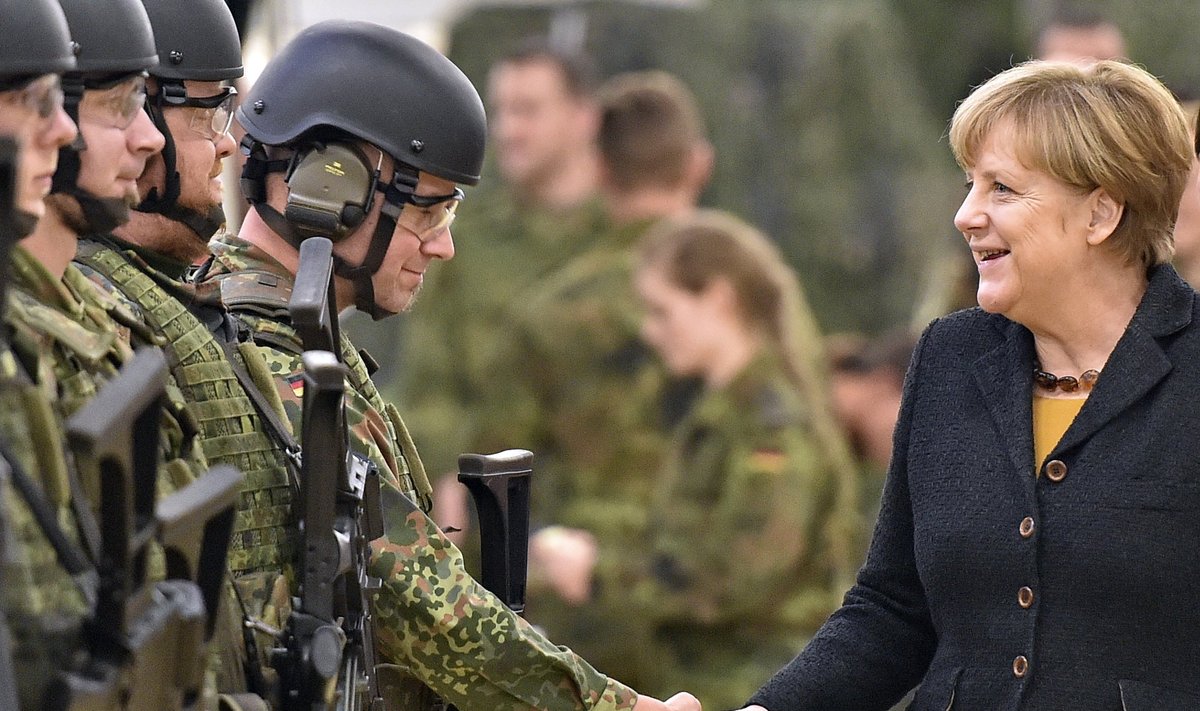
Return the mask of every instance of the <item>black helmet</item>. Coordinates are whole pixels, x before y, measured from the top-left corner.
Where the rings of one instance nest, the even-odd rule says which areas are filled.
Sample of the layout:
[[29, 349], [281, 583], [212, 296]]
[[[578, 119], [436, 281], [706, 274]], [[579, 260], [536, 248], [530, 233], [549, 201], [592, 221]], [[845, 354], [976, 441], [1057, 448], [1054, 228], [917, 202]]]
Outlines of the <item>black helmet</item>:
[[68, 27], [61, 8], [55, 0], [0, 0], [0, 24], [4, 29], [5, 38], [0, 44], [0, 77], [20, 77], [50, 73], [59, 73], [73, 69], [75, 64]]
[[139, 0], [59, 0], [67, 19], [76, 56], [75, 73], [85, 75], [111, 75], [140, 72], [155, 66], [159, 62], [147, 13]]
[[370, 22], [330, 21], [315, 24], [300, 33], [271, 60], [238, 109], [236, 117], [249, 135], [266, 145], [286, 145], [330, 127], [372, 143], [402, 163], [453, 182], [474, 185], [479, 181], [486, 136], [486, 120], [480, 96], [465, 75], [449, 60], [433, 48], [409, 35]]
[[[164, 136], [165, 144], [161, 154], [165, 169], [165, 183], [151, 189], [136, 209], [141, 212], [160, 214], [187, 227], [204, 244], [225, 223], [225, 217], [221, 206], [215, 205], [203, 212], [178, 204], [182, 181], [177, 170], [175, 141], [163, 112], [170, 107], [202, 106], [210, 109], [216, 106], [188, 96], [184, 81], [225, 81], [244, 76], [240, 39], [232, 14], [225, 0], [142, 0], [152, 26], [160, 64], [150, 71], [158, 83], [157, 92], [148, 98], [147, 110], [155, 125]], [[228, 88], [223, 95], [230, 103], [235, 99], [236, 92]]]
[[240, 38], [233, 17], [225, 0], [142, 0], [151, 23], [159, 61], [158, 66], [150, 71], [154, 77], [180, 80], [219, 81], [235, 79], [244, 75]]

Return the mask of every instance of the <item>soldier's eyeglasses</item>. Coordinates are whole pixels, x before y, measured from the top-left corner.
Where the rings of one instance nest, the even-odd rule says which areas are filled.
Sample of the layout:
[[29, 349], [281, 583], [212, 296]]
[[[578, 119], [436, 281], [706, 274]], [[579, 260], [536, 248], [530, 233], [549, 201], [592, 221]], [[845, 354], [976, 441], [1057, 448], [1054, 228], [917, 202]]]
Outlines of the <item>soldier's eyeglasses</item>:
[[452, 194], [433, 196], [425, 196], [410, 194], [404, 196], [405, 202], [396, 223], [415, 233], [420, 241], [427, 242], [437, 237], [450, 227], [456, 216], [457, 209], [464, 196], [463, 190], [456, 188]]
[[222, 92], [210, 97], [186, 97], [181, 104], [173, 105], [195, 108], [189, 121], [189, 129], [215, 142], [230, 131], [233, 118], [237, 92], [233, 87], [225, 87]]
[[63, 107], [64, 95], [61, 84], [61, 77], [56, 74], [45, 74], [22, 83], [0, 87], [1, 95], [36, 113], [40, 119], [50, 119], [57, 111]]
[[85, 111], [81, 108], [80, 119], [110, 126], [119, 130], [128, 129], [145, 106], [146, 96], [146, 78], [142, 76], [136, 76], [123, 80], [113, 86], [103, 89], [88, 87], [83, 99], [91, 109]]

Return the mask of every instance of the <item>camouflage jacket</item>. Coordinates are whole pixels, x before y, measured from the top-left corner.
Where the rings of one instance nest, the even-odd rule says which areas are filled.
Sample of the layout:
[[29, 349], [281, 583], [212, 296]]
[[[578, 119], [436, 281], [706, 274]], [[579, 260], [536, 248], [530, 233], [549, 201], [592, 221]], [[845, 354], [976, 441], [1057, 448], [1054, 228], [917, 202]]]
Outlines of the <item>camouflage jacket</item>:
[[[131, 317], [119, 302], [100, 290], [73, 265], [68, 265], [61, 280], [55, 278], [25, 250], [18, 246], [12, 252], [12, 289], [10, 293], [8, 321], [14, 326], [13, 348], [25, 363], [37, 364], [34, 376], [42, 386], [58, 390], [52, 399], [63, 422], [87, 402], [133, 354], [130, 348], [121, 338], [115, 321], [128, 321]], [[177, 388], [168, 383], [166, 404], [161, 425], [163, 462], [158, 479], [160, 496], [175, 491], [193, 480], [208, 466], [202, 452], [193, 445], [197, 433], [194, 417]], [[90, 501], [99, 501], [98, 492], [91, 489], [95, 482], [83, 482]]]
[[[347, 416], [358, 446], [366, 448], [392, 490], [419, 489], [420, 499], [385, 495], [385, 536], [372, 542], [370, 573], [384, 581], [375, 603], [376, 642], [384, 661], [401, 666], [463, 711], [501, 711], [531, 709], [631, 709], [637, 695], [626, 687], [602, 675], [570, 651], [553, 645], [466, 573], [460, 553], [413, 500], [427, 500], [428, 484], [395, 408], [384, 404], [362, 369], [361, 377], [351, 373]], [[272, 369], [295, 432], [301, 431], [299, 341], [282, 308], [272, 317], [260, 309], [237, 313], [246, 320]], [[261, 250], [230, 235], [219, 235], [209, 244], [215, 256], [202, 275], [206, 285], [241, 274], [269, 275], [271, 281], [291, 291], [292, 274]], [[341, 353], [354, 371], [358, 354], [346, 338]]]
[[609, 230], [585, 252], [545, 278], [507, 311], [511, 324], [488, 369], [493, 373], [485, 401], [476, 408], [478, 447], [487, 452], [507, 445], [530, 449], [537, 454], [533, 511], [537, 523], [563, 524], [625, 539], [630, 531], [641, 531], [651, 488], [667, 438], [662, 424], [661, 395], [666, 373], [639, 336], [641, 310], [632, 288], [632, 242], [645, 230], [645, 222]]
[[843, 547], [827, 537], [840, 528], [826, 525], [838, 513], [838, 463], [827, 456], [812, 423], [821, 413], [813, 411], [772, 354], [764, 354], [748, 365], [734, 381], [719, 390], [706, 390], [675, 432], [670, 453], [656, 487], [652, 526], [646, 530], [647, 555], [640, 573], [609, 574], [601, 583], [604, 590], [617, 586], [633, 590], [639, 623], [652, 631], [646, 660], [654, 659], [648, 693], [676, 687], [692, 690], [706, 707], [725, 708], [743, 703], [779, 666], [785, 664], [838, 604], [840, 561], [830, 560]]
[[[9, 476], [2, 481], [4, 507], [0, 511], [5, 527], [0, 573], [3, 583], [0, 599], [11, 634], [13, 663], [21, 708], [39, 708], [46, 684], [57, 672], [69, 670], [83, 646], [82, 624], [91, 611], [80, 588], [57, 559], [56, 551]], [[70, 502], [72, 492], [67, 469], [70, 460], [64, 448], [63, 425], [55, 415], [49, 394], [26, 378], [8, 348], [0, 352], [0, 434], [14, 463], [34, 478], [67, 538], [84, 551]]]
[[[63, 460], [64, 422], [90, 400], [133, 354], [120, 338], [113, 314], [128, 319], [120, 304], [98, 290], [74, 266], [68, 266], [61, 279], [56, 279], [35, 259], [18, 245], [12, 252], [12, 279], [4, 322], [10, 331], [13, 363], [19, 362], [25, 378], [5, 377], [4, 434], [13, 436], [17, 460], [40, 484], [64, 531], [81, 543], [87, 539], [82, 521], [92, 516], [92, 541], [98, 534], [94, 520], [100, 499], [99, 481], [69, 476], [70, 456]], [[61, 568], [52, 549], [20, 496], [7, 496], [6, 508], [25, 547], [12, 554], [29, 558], [15, 567], [30, 566], [29, 574], [5, 570], [5, 599], [20, 645], [26, 644], [41, 683], [48, 680], [47, 668], [62, 669], [73, 666], [84, 647], [78, 629], [80, 617], [90, 614], [74, 581]], [[168, 388], [168, 399], [161, 422], [158, 496], [166, 495], [193, 481], [207, 465], [202, 453], [193, 447], [194, 421], [177, 389]], [[161, 580], [166, 572], [160, 548], [152, 545], [146, 573], [149, 580]], [[9, 594], [26, 596], [17, 600]], [[34, 693], [23, 686], [22, 693]]]

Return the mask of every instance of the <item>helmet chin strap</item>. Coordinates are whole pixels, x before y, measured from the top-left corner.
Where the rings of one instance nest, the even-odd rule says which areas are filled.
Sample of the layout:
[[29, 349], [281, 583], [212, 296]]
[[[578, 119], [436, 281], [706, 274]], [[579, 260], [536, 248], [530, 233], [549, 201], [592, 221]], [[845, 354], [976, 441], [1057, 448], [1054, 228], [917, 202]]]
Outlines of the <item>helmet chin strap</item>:
[[35, 229], [39, 220], [38, 216], [20, 209], [15, 209], [10, 216], [12, 226], [16, 233], [16, 237], [20, 239], [30, 235]]
[[161, 195], [157, 186], [152, 188], [146, 196], [134, 209], [144, 213], [159, 214], [188, 228], [202, 243], [206, 243], [226, 223], [224, 212], [220, 205], [215, 205], [203, 212], [179, 205], [178, 200], [181, 190], [181, 178], [177, 169], [176, 144], [166, 122], [163, 112], [164, 99], [172, 85], [164, 84], [153, 98], [153, 103], [147, 103], [146, 110], [155, 126], [165, 138], [165, 144], [161, 154], [165, 170], [165, 183]]

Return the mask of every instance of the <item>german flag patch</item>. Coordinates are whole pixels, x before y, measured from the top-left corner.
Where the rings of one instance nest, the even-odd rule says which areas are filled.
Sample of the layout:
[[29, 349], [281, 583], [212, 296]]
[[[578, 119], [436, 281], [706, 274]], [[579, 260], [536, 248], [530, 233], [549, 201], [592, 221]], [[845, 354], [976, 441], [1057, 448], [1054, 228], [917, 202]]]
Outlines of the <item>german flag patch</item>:
[[288, 377], [287, 380], [289, 386], [294, 396], [298, 399], [303, 399], [304, 387], [303, 373], [298, 373]]

